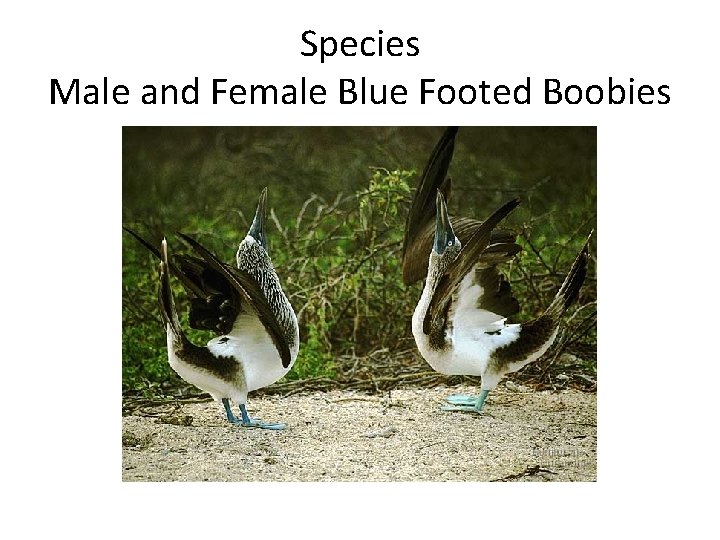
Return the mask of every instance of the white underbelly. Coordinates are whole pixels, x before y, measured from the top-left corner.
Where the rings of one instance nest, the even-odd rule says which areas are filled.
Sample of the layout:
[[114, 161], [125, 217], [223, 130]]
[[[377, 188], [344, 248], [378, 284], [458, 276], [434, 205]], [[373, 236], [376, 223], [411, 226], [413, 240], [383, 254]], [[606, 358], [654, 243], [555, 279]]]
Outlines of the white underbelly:
[[242, 357], [242, 363], [244, 367], [248, 389], [248, 392], [271, 385], [280, 379], [289, 372], [291, 366], [284, 368], [279, 355], [275, 347], [271, 342], [270, 346], [258, 345], [250, 346], [246, 347]]
[[297, 347], [291, 349], [291, 363], [287, 368], [283, 367], [280, 356], [275, 345], [264, 327], [254, 315], [245, 314], [239, 317], [231, 333], [225, 337], [230, 338], [224, 343], [220, 344], [217, 337], [208, 344], [208, 348], [215, 354], [222, 355], [231, 355], [239, 361], [243, 368], [248, 392], [271, 385], [290, 371], [297, 355]]

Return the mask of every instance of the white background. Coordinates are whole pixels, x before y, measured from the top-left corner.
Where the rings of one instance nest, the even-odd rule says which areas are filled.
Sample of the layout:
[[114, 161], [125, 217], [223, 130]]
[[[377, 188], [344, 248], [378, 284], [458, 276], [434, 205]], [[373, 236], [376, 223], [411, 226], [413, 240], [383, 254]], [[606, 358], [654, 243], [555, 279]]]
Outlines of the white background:
[[[2, 231], [2, 453], [3, 529], [27, 537], [48, 534], [79, 538], [113, 535], [140, 537], [259, 536], [383, 537], [416, 534], [438, 538], [503, 536], [583, 537], [605, 532], [686, 534], [715, 529], [710, 512], [717, 473], [717, 341], [717, 109], [717, 18], [700, 2], [600, 2], [582, 7], [579, 2], [363, 2], [228, 2], [14, 3], [2, 13], [2, 173], [0, 207]], [[598, 125], [599, 440], [598, 483], [566, 485], [428, 484], [137, 484], [121, 482], [120, 407], [121, 125], [446, 125]], [[608, 77], [670, 87], [670, 105], [544, 105], [535, 88], [532, 105], [418, 105], [413, 96], [421, 76], [454, 84], [519, 83], [528, 75], [538, 85], [545, 76], [579, 84], [606, 84]], [[325, 106], [212, 106], [206, 92], [197, 106], [140, 106], [137, 91], [146, 82], [186, 84], [196, 75], [206, 87], [213, 76], [243, 83], [295, 83], [303, 75], [328, 87], [331, 97]], [[335, 36], [417, 36], [421, 53], [415, 58], [331, 58], [322, 66], [317, 57], [300, 56], [302, 31]], [[81, 84], [100, 84], [104, 75], [131, 88], [131, 105], [50, 106], [50, 78], [80, 78]], [[339, 77], [361, 77], [409, 87], [411, 104], [400, 106], [339, 106], [334, 98]]]

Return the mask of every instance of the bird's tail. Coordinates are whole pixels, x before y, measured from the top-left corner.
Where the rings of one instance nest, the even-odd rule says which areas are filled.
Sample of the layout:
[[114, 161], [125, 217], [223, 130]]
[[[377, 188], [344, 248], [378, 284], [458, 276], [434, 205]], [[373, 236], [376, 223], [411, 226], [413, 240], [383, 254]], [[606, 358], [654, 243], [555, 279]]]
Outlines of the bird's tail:
[[159, 276], [160, 280], [159, 289], [159, 300], [161, 315], [166, 326], [168, 337], [172, 336], [172, 340], [177, 348], [185, 344], [187, 340], [180, 326], [178, 316], [175, 307], [170, 285], [168, 256], [166, 239], [163, 238], [160, 251], [160, 255], [161, 261], [159, 267]]
[[587, 262], [589, 256], [588, 247], [592, 232], [591, 232], [587, 239], [585, 244], [577, 256], [569, 272], [554, 299], [546, 311], [547, 314], [559, 319], [565, 312], [577, 299], [586, 276]]

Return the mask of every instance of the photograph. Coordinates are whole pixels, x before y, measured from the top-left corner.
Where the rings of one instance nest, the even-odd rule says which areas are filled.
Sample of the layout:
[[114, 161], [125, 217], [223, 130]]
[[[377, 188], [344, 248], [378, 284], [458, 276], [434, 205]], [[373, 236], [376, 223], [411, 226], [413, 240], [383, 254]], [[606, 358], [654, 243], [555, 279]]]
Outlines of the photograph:
[[122, 314], [122, 481], [127, 482], [278, 482], [595, 482], [597, 470], [597, 258], [597, 130], [596, 126], [328, 127], [122, 127]]

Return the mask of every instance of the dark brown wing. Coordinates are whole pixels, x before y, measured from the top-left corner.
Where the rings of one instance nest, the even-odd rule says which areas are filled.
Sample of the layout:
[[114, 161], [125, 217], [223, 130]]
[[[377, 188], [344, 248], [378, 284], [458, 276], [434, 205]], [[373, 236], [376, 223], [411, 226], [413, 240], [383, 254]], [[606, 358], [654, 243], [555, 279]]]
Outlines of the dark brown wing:
[[[241, 310], [241, 299], [234, 290], [232, 286], [223, 275], [215, 270], [201, 259], [185, 254], [174, 254], [169, 260], [168, 264], [170, 272], [180, 281], [190, 297], [189, 319], [188, 323], [191, 328], [202, 330], [210, 330], [220, 335], [230, 333], [235, 321]], [[122, 227], [158, 258], [162, 260], [160, 252], [156, 247], [129, 228]]]
[[594, 231], [591, 231], [583, 247], [577, 256], [571, 268], [553, 301], [545, 313], [557, 318], [561, 317], [568, 308], [578, 299], [580, 290], [585, 280], [587, 269], [587, 263], [589, 256], [589, 243]]
[[288, 367], [291, 361], [291, 357], [289, 345], [283, 334], [282, 330], [260, 286], [252, 276], [241, 270], [233, 268], [221, 262], [208, 250], [192, 238], [182, 233], [178, 233], [202, 258], [211, 268], [222, 276], [232, 288], [233, 292], [238, 295], [244, 307], [249, 307], [257, 316], [271, 338], [280, 356], [283, 367]]
[[430, 252], [425, 253], [424, 266], [420, 272], [420, 277], [415, 277], [418, 273], [416, 267], [418, 263], [416, 257], [417, 251], [413, 246], [427, 225], [433, 221], [435, 216], [435, 199], [437, 191], [443, 186], [441, 190], [446, 197], [450, 194], [450, 182], [444, 185], [448, 169], [453, 156], [455, 137], [458, 131], [458, 127], [449, 127], [445, 131], [436, 145], [423, 172], [412, 202], [405, 228], [405, 235], [403, 245], [403, 281], [407, 284], [413, 283], [425, 275], [427, 268], [427, 259]]
[[[473, 283], [479, 285], [483, 292], [476, 304], [477, 309], [488, 311], [499, 315], [506, 319], [520, 311], [520, 305], [516, 298], [512, 295], [512, 291], [509, 283], [503, 274], [499, 272], [494, 264], [485, 268], [476, 268]], [[518, 247], [517, 244], [512, 244]]]
[[[203, 260], [186, 254], [180, 254], [173, 257], [174, 274], [180, 276], [186, 289], [194, 295], [190, 300], [189, 319], [188, 324], [193, 328], [211, 330], [221, 335], [229, 333], [242, 309], [243, 301], [222, 273], [216, 270]], [[232, 267], [223, 263], [225, 267], [231, 271]]]
[[[423, 330], [424, 334], [430, 334], [431, 328], [439, 326], [440, 319], [447, 313], [452, 296], [458, 286], [465, 276], [479, 264], [484, 252], [488, 249], [494, 227], [521, 203], [518, 199], [514, 199], [497, 210], [485, 221], [479, 226], [463, 246], [455, 259], [450, 264], [441, 278], [433, 293], [431, 301], [423, 322]], [[517, 248], [500, 247], [490, 249], [490, 254], [496, 258], [502, 258], [504, 253], [509, 253]]]
[[[423, 172], [412, 202], [406, 223], [403, 250], [402, 272], [404, 285], [409, 285], [423, 279], [427, 273], [428, 258], [431, 252], [435, 229], [434, 223], [436, 212], [436, 194], [439, 189], [448, 203], [452, 189], [452, 180], [446, 177], [453, 156], [455, 139], [458, 131], [458, 127], [448, 127], [436, 145]], [[464, 245], [483, 222], [472, 218], [457, 217], [450, 220], [455, 234]], [[510, 231], [501, 229], [491, 231], [490, 244], [505, 243], [513, 243], [517, 237]]]
[[[405, 284], [409, 285], [425, 278], [427, 274], [428, 261], [432, 248], [435, 231], [435, 209], [430, 220], [415, 237], [406, 249], [403, 259], [403, 280]], [[472, 218], [460, 217], [451, 217], [450, 220], [455, 234], [463, 246], [465, 245], [483, 222]], [[504, 229], [496, 229], [491, 232], [490, 246], [497, 244], [513, 244], [517, 236], [511, 231]]]

